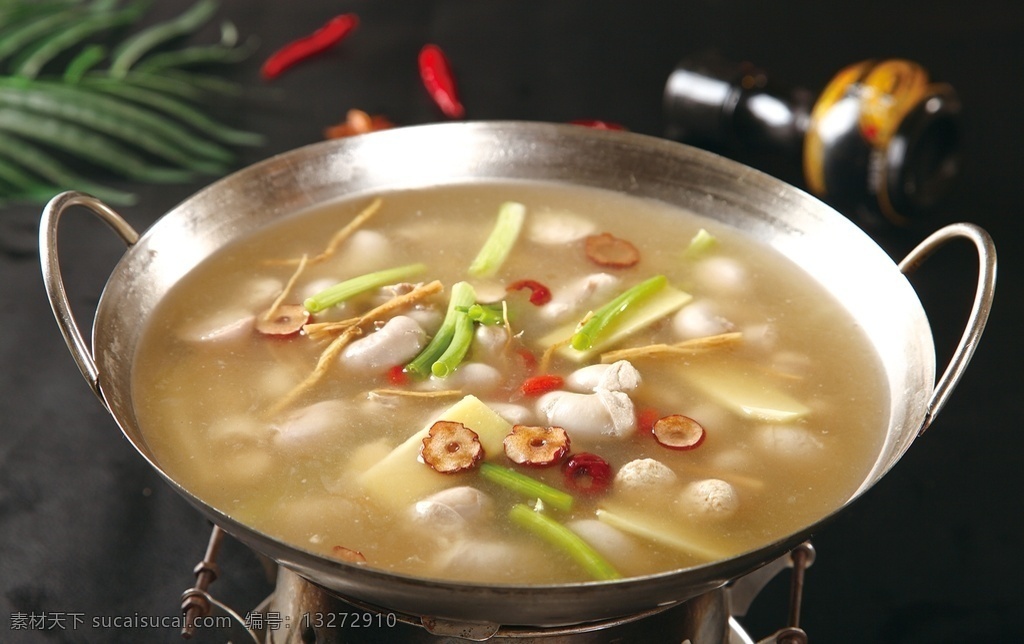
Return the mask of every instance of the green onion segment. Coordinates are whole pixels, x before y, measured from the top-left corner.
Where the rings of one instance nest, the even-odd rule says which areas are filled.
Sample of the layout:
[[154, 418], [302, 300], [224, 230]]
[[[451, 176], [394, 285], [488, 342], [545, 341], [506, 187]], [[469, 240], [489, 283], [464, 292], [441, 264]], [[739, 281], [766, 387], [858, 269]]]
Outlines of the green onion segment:
[[311, 313], [317, 313], [336, 305], [350, 298], [370, 290], [406, 279], [426, 270], [426, 264], [416, 263], [383, 270], [363, 275], [341, 282], [321, 291], [306, 299], [303, 304], [304, 308]]
[[468, 269], [470, 275], [477, 278], [486, 277], [491, 277], [496, 274], [508, 256], [518, 237], [525, 218], [526, 209], [523, 204], [516, 202], [503, 202], [499, 208], [496, 224], [488, 238]]
[[612, 580], [621, 578], [621, 574], [607, 560], [576, 534], [566, 527], [542, 513], [534, 510], [523, 504], [516, 504], [508, 513], [512, 522], [529, 531], [564, 552], [583, 568], [596, 580]]
[[515, 470], [485, 462], [480, 467], [480, 475], [487, 480], [520, 494], [529, 499], [539, 499], [546, 504], [563, 511], [568, 511], [572, 509], [574, 498], [568, 493], [557, 489]]
[[599, 341], [602, 333], [607, 329], [612, 322], [627, 314], [632, 306], [636, 303], [659, 291], [667, 285], [667, 278], [663, 275], [657, 275], [630, 288], [603, 306], [590, 316], [574, 334], [571, 339], [571, 346], [578, 351], [586, 351]]
[[[433, 373], [433, 366], [449, 348], [456, 334], [456, 329], [460, 315], [468, 320], [467, 309], [475, 303], [476, 295], [474, 288], [467, 282], [458, 282], [452, 286], [450, 299], [446, 314], [440, 328], [425, 348], [405, 367], [405, 371], [420, 377], [426, 377]], [[445, 366], [438, 369], [454, 369], [457, 363], [453, 366], [450, 361]], [[465, 356], [465, 351], [459, 359]]]

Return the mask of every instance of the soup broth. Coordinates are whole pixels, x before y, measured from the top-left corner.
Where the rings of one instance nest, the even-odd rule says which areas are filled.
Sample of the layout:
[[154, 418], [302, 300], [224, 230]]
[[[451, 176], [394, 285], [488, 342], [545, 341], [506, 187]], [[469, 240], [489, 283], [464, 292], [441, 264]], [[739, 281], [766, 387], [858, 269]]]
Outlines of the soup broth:
[[[595, 189], [531, 182], [445, 185], [354, 198], [288, 217], [218, 251], [180, 281], [159, 305], [143, 334], [136, 356], [133, 390], [139, 425], [159, 465], [187, 490], [240, 522], [305, 550], [416, 577], [500, 583], [550, 584], [636, 576], [695, 566], [764, 546], [823, 518], [850, 498], [869, 472], [882, 443], [889, 401], [877, 358], [860, 329], [823, 288], [780, 254], [723, 224], [659, 203]], [[332, 284], [367, 275], [381, 283], [319, 310], [318, 299]], [[426, 369], [409, 368], [449, 327], [455, 330], [442, 360], [420, 360]], [[478, 257], [485, 248], [496, 251], [481, 271]]]

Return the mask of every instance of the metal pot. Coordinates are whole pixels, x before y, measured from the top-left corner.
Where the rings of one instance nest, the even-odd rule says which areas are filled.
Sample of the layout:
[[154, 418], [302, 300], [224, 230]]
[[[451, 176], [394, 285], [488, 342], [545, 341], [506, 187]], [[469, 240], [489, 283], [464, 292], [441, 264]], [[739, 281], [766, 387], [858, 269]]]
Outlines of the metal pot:
[[[204, 258], [232, 240], [282, 216], [335, 199], [384, 190], [491, 179], [552, 181], [605, 188], [668, 202], [724, 222], [781, 251], [834, 294], [864, 330], [882, 361], [891, 402], [886, 438], [873, 467], [847, 505], [872, 486], [900, 459], [915, 438], [928, 427], [963, 373], [986, 322], [994, 290], [996, 253], [988, 234], [971, 224], [955, 224], [930, 236], [898, 266], [860, 230], [828, 206], [798, 190], [750, 168], [694, 148], [642, 135], [540, 123], [457, 123], [397, 129], [313, 145], [274, 157], [215, 182], [169, 211], [141, 237], [106, 205], [78, 192], [56, 196], [42, 213], [40, 250], [45, 283], [59, 326], [84, 376], [134, 447], [178, 492], [233, 536], [315, 583], [342, 594], [397, 611], [461, 621], [550, 626], [609, 619], [702, 595], [775, 559], [805, 540], [818, 523], [759, 549], [706, 565], [620, 581], [538, 586], [494, 586], [436, 581], [392, 574], [321, 557], [258, 532], [203, 502], [168, 476], [146, 446], [132, 410], [131, 373], [134, 354], [144, 323], [170, 287]], [[905, 275], [947, 240], [957, 237], [969, 238], [980, 254], [978, 285], [967, 326], [949, 365], [937, 380], [933, 339], [923, 308]], [[74, 205], [84, 205], [113, 228], [129, 247], [110, 277], [97, 307], [90, 350], [71, 314], [59, 267], [56, 240], [60, 214]]]

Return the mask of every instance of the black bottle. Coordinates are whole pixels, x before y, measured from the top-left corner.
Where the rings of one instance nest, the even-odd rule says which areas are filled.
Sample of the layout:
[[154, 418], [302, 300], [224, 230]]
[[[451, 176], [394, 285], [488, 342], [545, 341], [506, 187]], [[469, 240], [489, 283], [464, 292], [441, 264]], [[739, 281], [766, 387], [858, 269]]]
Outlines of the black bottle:
[[927, 72], [917, 63], [899, 59], [861, 61], [840, 71], [817, 96], [805, 89], [785, 90], [772, 85], [765, 73], [748, 64], [729, 63], [709, 55], [682, 61], [667, 80], [664, 96], [668, 136], [736, 159], [803, 187], [849, 216], [869, 225], [885, 221], [902, 225], [923, 216], [940, 201], [959, 171], [960, 102], [950, 85], [930, 83]]

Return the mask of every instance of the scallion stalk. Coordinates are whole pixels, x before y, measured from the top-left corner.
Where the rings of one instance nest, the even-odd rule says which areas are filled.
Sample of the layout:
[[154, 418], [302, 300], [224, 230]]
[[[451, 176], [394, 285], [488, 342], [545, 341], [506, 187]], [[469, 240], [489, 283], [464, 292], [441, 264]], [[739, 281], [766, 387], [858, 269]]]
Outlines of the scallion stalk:
[[454, 371], [462, 361], [468, 351], [474, 337], [473, 321], [465, 311], [456, 311], [453, 334], [450, 343], [441, 355], [431, 366], [431, 373], [435, 376], [441, 378], [446, 377]]
[[505, 321], [504, 309], [501, 303], [488, 305], [478, 303], [468, 307], [467, 312], [470, 319], [481, 324], [490, 326], [503, 325]]
[[469, 274], [474, 277], [492, 277], [500, 268], [509, 254], [517, 239], [525, 217], [526, 209], [523, 204], [516, 202], [504, 202], [500, 206], [495, 226], [488, 238], [469, 268]]
[[657, 275], [628, 289], [596, 311], [573, 335], [571, 339], [571, 346], [578, 351], [585, 351], [591, 348], [600, 339], [600, 335], [615, 321], [628, 312], [634, 304], [657, 292], [667, 285], [667, 278], [663, 275]]
[[304, 308], [311, 313], [317, 313], [340, 303], [352, 297], [378, 287], [390, 284], [406, 279], [426, 270], [425, 264], [417, 263], [370, 273], [346, 280], [321, 291], [306, 299], [303, 304]]
[[564, 511], [571, 511], [574, 499], [570, 494], [552, 487], [531, 477], [511, 469], [485, 462], [480, 467], [480, 475], [486, 479], [530, 499], [539, 499], [548, 505]]
[[421, 377], [426, 377], [430, 375], [433, 365], [449, 347], [455, 334], [459, 309], [466, 309], [475, 303], [476, 295], [472, 286], [467, 282], [458, 282], [452, 286], [450, 299], [445, 317], [440, 328], [425, 348], [405, 367], [405, 371]]
[[542, 513], [534, 510], [523, 504], [517, 504], [509, 511], [509, 517], [512, 522], [529, 531], [564, 552], [582, 567], [596, 580], [612, 580], [621, 578], [621, 574], [606, 559], [579, 536], [566, 527]]
[[691, 258], [696, 258], [701, 256], [711, 250], [717, 243], [717, 238], [702, 227], [694, 236], [691, 240], [685, 252], [685, 256]]

